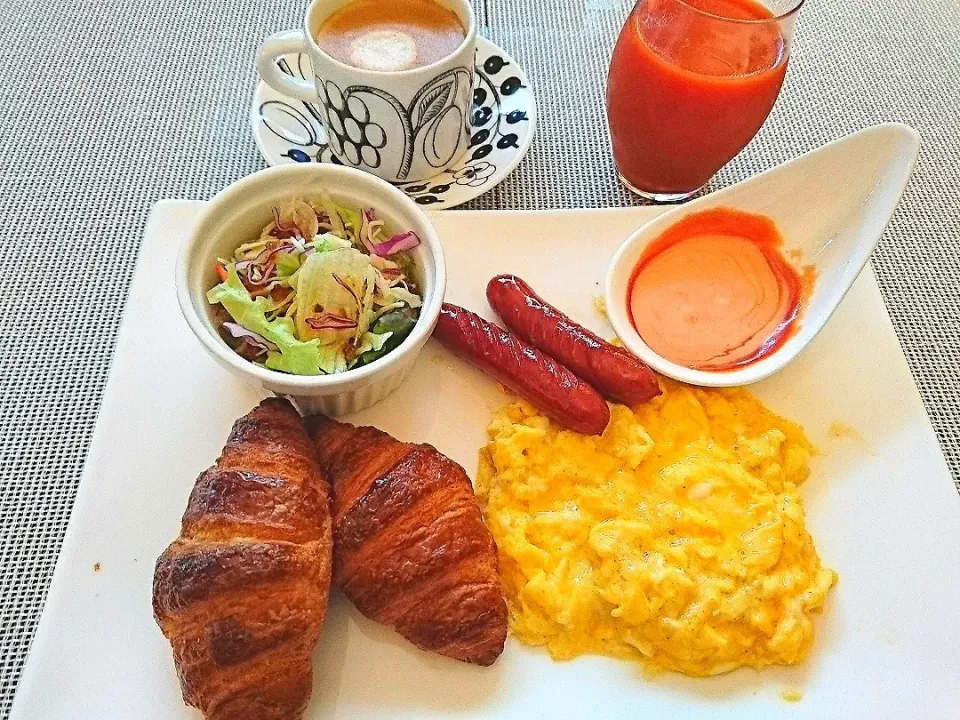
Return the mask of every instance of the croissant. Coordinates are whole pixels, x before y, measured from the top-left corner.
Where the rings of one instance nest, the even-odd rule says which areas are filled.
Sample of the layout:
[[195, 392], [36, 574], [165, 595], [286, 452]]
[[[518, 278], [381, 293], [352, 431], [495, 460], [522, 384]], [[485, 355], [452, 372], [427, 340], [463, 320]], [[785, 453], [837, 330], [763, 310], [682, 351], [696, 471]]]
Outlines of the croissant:
[[217, 464], [200, 475], [190, 497], [179, 537], [163, 552], [156, 564], [153, 588], [154, 617], [172, 646], [185, 703], [199, 708], [211, 720], [288, 720], [301, 717], [310, 697], [312, 681], [311, 656], [325, 617], [331, 579], [332, 545], [328, 487], [319, 472], [316, 456], [298, 413], [287, 401], [272, 397], [236, 422]]
[[331, 483], [334, 543], [334, 581], [365, 616], [390, 626], [420, 648], [481, 666], [491, 665], [502, 652], [507, 629], [507, 609], [497, 573], [497, 551], [493, 537], [483, 523], [469, 478], [461, 467], [430, 446], [403, 443], [374, 428], [353, 426], [317, 416], [307, 419], [307, 426], [316, 446], [321, 469]]

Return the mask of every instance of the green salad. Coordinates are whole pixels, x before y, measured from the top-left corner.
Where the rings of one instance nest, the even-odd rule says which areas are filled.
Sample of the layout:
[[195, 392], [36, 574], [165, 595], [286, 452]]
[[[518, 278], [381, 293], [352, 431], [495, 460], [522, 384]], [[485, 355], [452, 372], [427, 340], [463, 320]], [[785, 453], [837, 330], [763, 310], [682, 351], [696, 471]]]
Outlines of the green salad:
[[408, 252], [421, 243], [414, 231], [389, 234], [373, 209], [345, 207], [325, 195], [316, 200], [295, 199], [273, 209], [273, 221], [264, 228], [259, 238], [238, 247], [232, 258], [220, 258], [215, 266], [221, 281], [206, 294], [209, 302], [215, 306], [223, 338], [243, 357], [266, 368], [299, 375], [333, 374], [365, 365], [393, 350], [409, 335], [416, 322], [422, 302], [413, 274], [413, 261]]

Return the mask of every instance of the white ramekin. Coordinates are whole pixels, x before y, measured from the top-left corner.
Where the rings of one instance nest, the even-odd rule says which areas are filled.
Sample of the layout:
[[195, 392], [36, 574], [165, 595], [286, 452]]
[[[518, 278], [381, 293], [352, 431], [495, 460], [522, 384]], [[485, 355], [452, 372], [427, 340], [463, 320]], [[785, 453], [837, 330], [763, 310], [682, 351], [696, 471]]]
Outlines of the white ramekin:
[[[215, 361], [244, 380], [291, 399], [304, 414], [346, 415], [375, 404], [399, 386], [411, 368], [437, 322], [445, 291], [446, 273], [441, 243], [428, 217], [404, 193], [383, 180], [354, 169], [332, 165], [309, 163], [274, 167], [254, 173], [230, 185], [210, 201], [178, 257], [176, 272], [176, 289], [180, 308], [190, 328]], [[415, 231], [423, 242], [412, 253], [421, 272], [420, 287], [424, 301], [416, 326], [398, 348], [366, 366], [334, 375], [298, 376], [267, 369], [249, 362], [232, 350], [219, 334], [205, 293], [219, 282], [213, 266], [218, 257], [230, 257], [237, 246], [256, 237], [272, 218], [272, 208], [285, 200], [317, 194], [324, 189], [334, 200], [353, 206], [373, 207], [390, 229]]]

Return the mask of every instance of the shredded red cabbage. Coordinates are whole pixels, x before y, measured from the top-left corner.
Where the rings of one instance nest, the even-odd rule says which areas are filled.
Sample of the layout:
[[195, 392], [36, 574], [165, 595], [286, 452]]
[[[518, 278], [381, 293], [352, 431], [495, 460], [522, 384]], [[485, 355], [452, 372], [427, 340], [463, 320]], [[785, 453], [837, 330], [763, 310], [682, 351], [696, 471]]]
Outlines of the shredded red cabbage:
[[362, 303], [356, 292], [337, 274], [333, 273], [332, 275], [334, 280], [350, 294], [358, 308], [362, 308]]
[[273, 276], [275, 273], [275, 265], [272, 263], [264, 267], [257, 265], [251, 265], [248, 270], [246, 277], [248, 285], [256, 287], [265, 285], [272, 281]]
[[357, 322], [352, 319], [343, 317], [327, 311], [324, 311], [316, 315], [305, 319], [306, 324], [315, 330], [332, 330], [351, 329], [357, 327]]
[[279, 253], [294, 250], [296, 245], [292, 242], [288, 242], [271, 249], [266, 248], [255, 257], [252, 262], [259, 265], [269, 265]]
[[274, 221], [275, 226], [270, 234], [274, 237], [285, 239], [293, 237], [300, 237], [302, 234], [299, 228], [295, 224], [291, 226], [284, 226], [281, 222], [279, 212], [279, 208], [275, 207], [273, 209]]
[[371, 249], [372, 253], [382, 257], [386, 257], [400, 252], [414, 249], [422, 242], [415, 232], [409, 231], [410, 232], [400, 233], [393, 236], [388, 240], [375, 246]]
[[247, 329], [238, 323], [227, 321], [222, 323], [223, 328], [229, 332], [232, 337], [243, 340], [259, 348], [265, 352], [278, 349], [276, 345], [257, 333]]

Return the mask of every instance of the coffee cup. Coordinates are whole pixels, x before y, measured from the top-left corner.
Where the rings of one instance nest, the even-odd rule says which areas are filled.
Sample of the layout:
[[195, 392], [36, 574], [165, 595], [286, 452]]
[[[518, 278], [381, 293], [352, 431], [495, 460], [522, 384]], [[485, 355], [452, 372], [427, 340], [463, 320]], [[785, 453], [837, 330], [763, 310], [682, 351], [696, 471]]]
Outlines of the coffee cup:
[[[265, 83], [278, 92], [303, 101], [318, 103], [331, 152], [345, 165], [367, 171], [387, 181], [399, 183], [421, 180], [434, 176], [456, 164], [467, 149], [469, 142], [477, 30], [474, 12], [468, 0], [432, 0], [457, 15], [465, 32], [464, 40], [450, 55], [428, 65], [393, 71], [372, 70], [349, 65], [331, 56], [320, 47], [314, 34], [326, 19], [351, 0], [313, 0], [305, 13], [302, 29], [278, 33], [268, 38], [261, 47], [258, 58], [258, 71]], [[282, 55], [305, 52], [313, 65], [313, 82], [294, 77], [282, 71], [277, 61]]]

